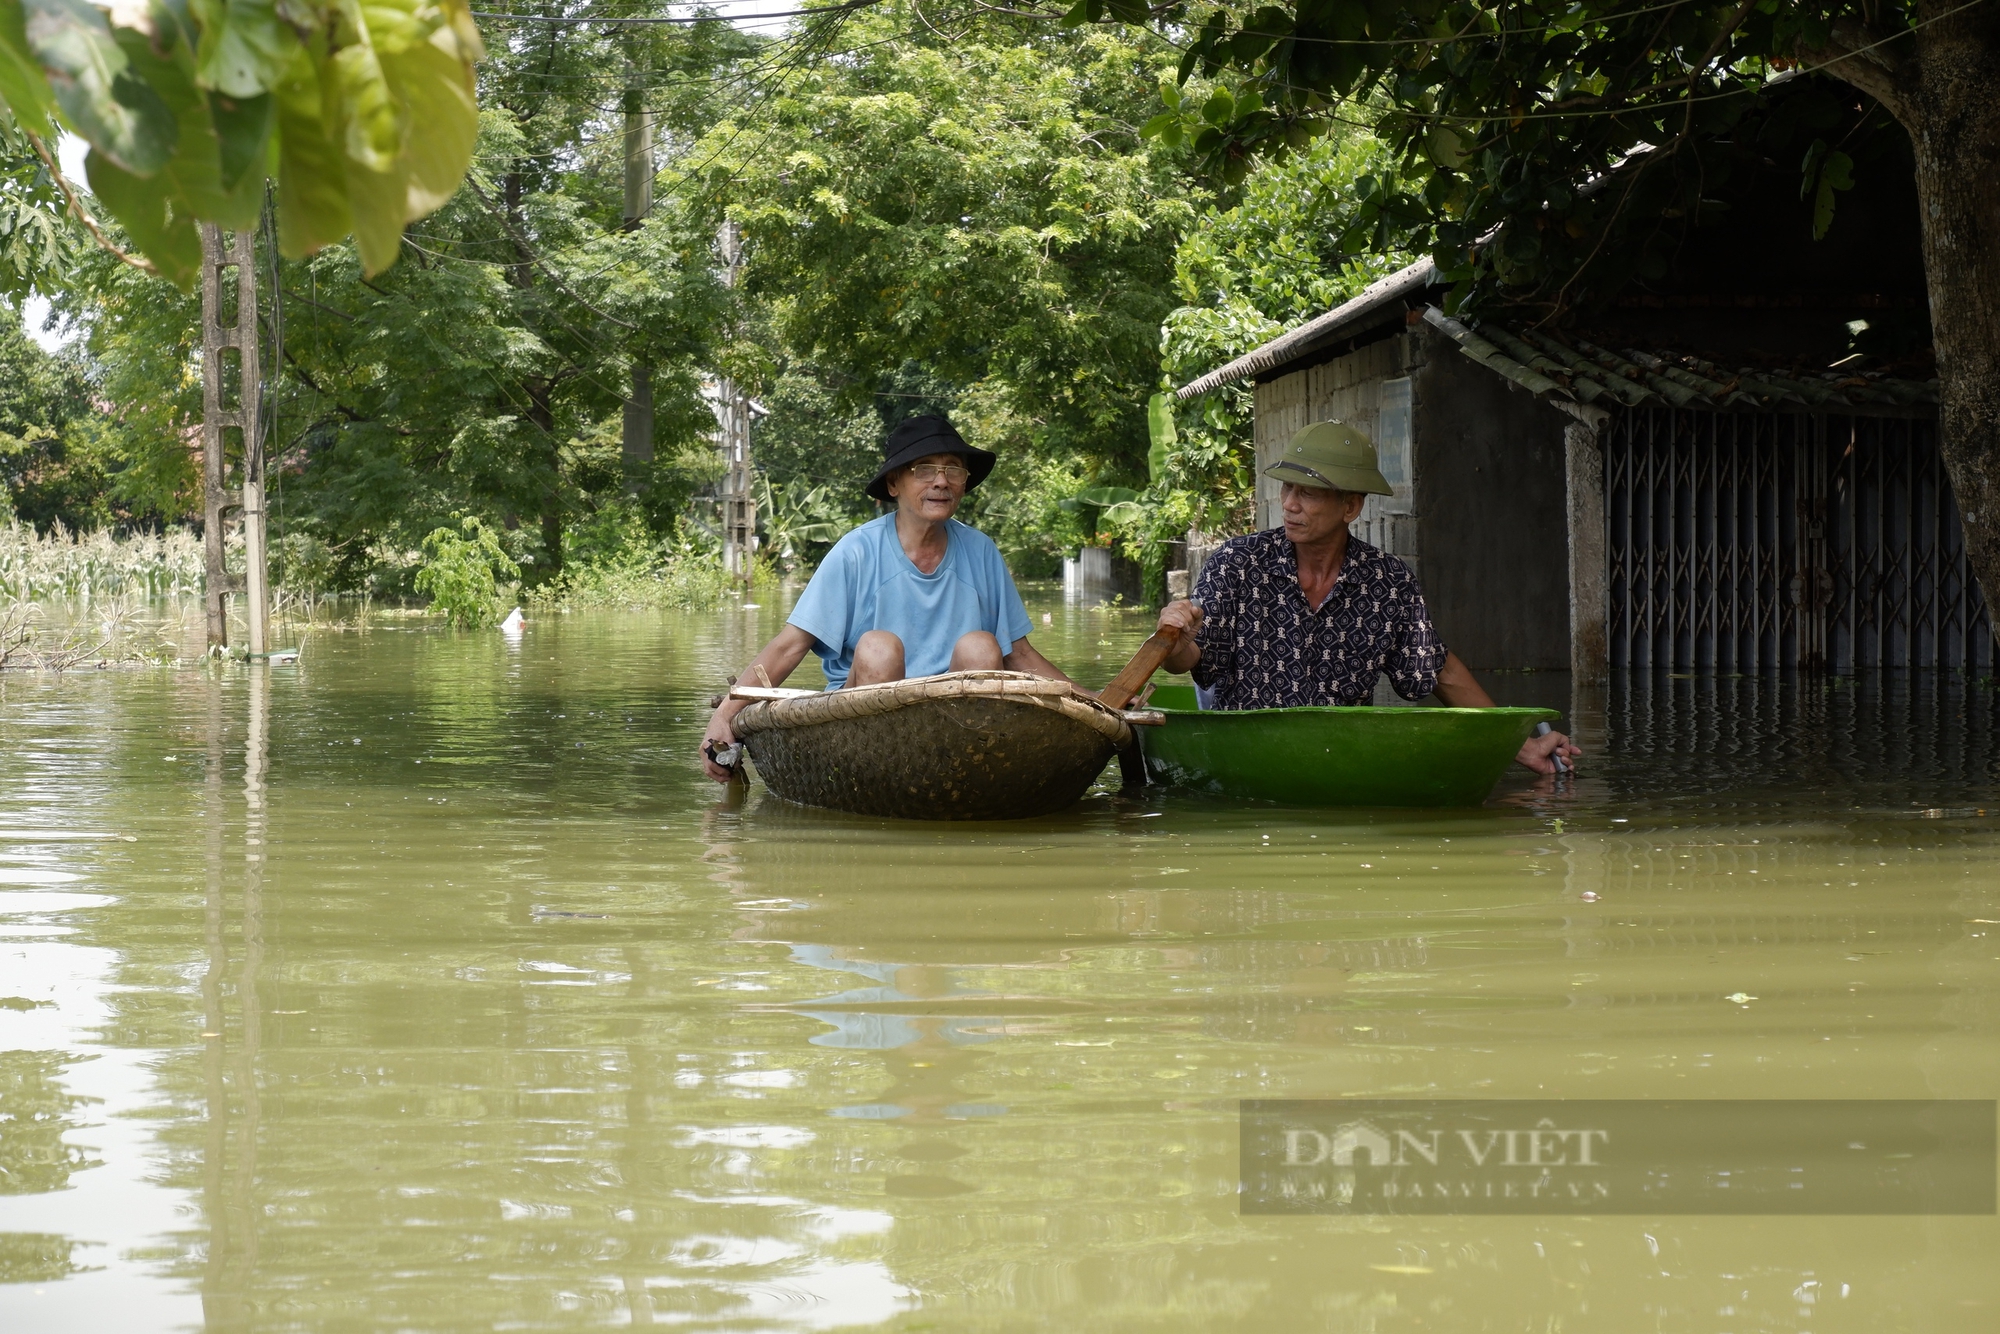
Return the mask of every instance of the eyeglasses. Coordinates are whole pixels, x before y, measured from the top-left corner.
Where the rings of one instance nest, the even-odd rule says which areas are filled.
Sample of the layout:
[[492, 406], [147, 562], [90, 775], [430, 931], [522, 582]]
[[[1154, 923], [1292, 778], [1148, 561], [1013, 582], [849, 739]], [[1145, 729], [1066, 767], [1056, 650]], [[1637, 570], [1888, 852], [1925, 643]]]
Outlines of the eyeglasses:
[[911, 466], [908, 473], [912, 479], [921, 483], [929, 483], [940, 478], [953, 483], [964, 483], [969, 477], [969, 469], [962, 465], [950, 464], [919, 463]]

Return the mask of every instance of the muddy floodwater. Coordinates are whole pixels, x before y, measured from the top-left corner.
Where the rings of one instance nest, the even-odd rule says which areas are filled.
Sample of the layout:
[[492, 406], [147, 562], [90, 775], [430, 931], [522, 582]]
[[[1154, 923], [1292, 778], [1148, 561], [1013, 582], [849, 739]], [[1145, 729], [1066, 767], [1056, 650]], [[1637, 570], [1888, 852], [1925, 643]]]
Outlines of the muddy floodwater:
[[[1990, 1216], [1258, 1216], [1238, 1207], [1239, 1099], [1991, 1099], [2000, 1093], [2000, 715], [1991, 685], [1930, 677], [1626, 680], [1575, 707], [1561, 678], [1489, 677], [1497, 697], [1572, 711], [1588, 767], [1562, 787], [1516, 771], [1483, 808], [1443, 812], [1287, 810], [1157, 790], [1122, 798], [1108, 781], [1070, 814], [1011, 825], [898, 824], [787, 807], [759, 786], [733, 807], [690, 764], [711, 691], [780, 621], [772, 605], [685, 616], [585, 615], [532, 622], [517, 640], [398, 619], [309, 638], [300, 665], [0, 676], [0, 1331], [420, 1331], [655, 1326], [684, 1330], [1632, 1331], [1989, 1331], [2000, 1327], [2000, 1225]], [[1142, 619], [1040, 600], [1036, 643], [1087, 683], [1102, 684], [1146, 630]]]

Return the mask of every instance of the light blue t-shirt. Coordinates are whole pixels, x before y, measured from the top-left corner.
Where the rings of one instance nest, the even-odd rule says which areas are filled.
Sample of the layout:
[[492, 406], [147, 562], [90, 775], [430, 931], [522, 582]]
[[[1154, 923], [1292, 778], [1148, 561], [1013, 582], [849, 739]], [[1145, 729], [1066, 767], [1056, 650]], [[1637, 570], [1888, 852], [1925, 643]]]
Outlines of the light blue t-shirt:
[[873, 629], [896, 633], [904, 645], [907, 678], [948, 672], [955, 642], [966, 633], [983, 630], [994, 634], [1004, 655], [1031, 632], [1032, 623], [998, 548], [988, 536], [955, 520], [947, 520], [946, 556], [929, 576], [919, 571], [900, 545], [893, 511], [848, 532], [829, 552], [791, 612], [788, 622], [813, 636], [830, 689], [845, 685], [860, 636]]

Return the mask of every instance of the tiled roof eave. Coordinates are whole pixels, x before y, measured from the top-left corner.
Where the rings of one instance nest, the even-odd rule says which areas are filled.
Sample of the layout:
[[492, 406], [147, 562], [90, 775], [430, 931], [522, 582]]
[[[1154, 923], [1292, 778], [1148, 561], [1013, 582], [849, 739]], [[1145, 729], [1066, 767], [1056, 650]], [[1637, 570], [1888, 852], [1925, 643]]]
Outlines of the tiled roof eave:
[[1523, 362], [1433, 305], [1423, 310], [1423, 319], [1452, 340], [1462, 354], [1491, 371], [1521, 386], [1537, 397], [1591, 427], [1599, 427], [1610, 418], [1606, 409], [1586, 400], [1572, 387], [1536, 368], [1534, 361], [1540, 361], [1550, 369], [1561, 370], [1542, 358], [1531, 357], [1529, 362]]
[[1495, 323], [1483, 324], [1475, 331], [1428, 309], [1424, 317], [1454, 339], [1463, 354], [1568, 411], [1570, 402], [1602, 408], [1653, 406], [1722, 412], [1838, 412], [1843, 414], [1903, 417], [1932, 415], [1938, 403], [1938, 383], [1856, 375], [1800, 378], [1746, 368], [1731, 372], [1694, 357], [1669, 358], [1636, 348], [1616, 353], [1580, 339], [1571, 344], [1532, 329], [1513, 332]]

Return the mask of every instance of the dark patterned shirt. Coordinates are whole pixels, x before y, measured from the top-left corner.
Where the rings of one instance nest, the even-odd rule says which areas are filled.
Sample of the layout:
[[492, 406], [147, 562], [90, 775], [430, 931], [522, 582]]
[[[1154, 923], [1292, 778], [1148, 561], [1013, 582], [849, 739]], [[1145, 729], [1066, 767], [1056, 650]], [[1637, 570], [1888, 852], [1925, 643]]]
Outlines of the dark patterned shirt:
[[1316, 612], [1308, 603], [1299, 584], [1295, 550], [1281, 527], [1229, 540], [1203, 565], [1192, 598], [1206, 614], [1196, 638], [1202, 653], [1192, 673], [1195, 682], [1213, 692], [1214, 708], [1229, 709], [1368, 703], [1378, 675], [1385, 672], [1399, 696], [1414, 701], [1432, 694], [1446, 656], [1413, 574], [1402, 561], [1351, 535], [1336, 583]]

